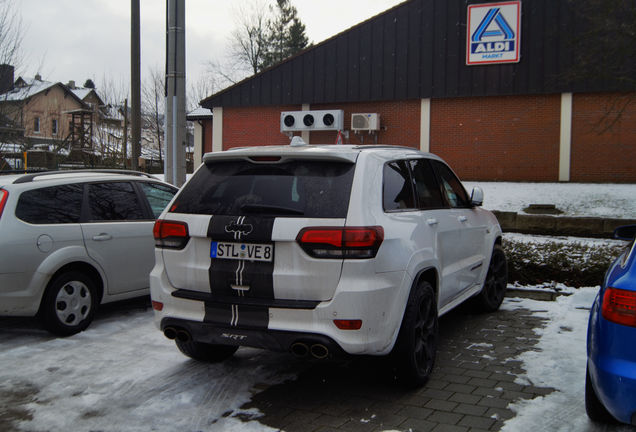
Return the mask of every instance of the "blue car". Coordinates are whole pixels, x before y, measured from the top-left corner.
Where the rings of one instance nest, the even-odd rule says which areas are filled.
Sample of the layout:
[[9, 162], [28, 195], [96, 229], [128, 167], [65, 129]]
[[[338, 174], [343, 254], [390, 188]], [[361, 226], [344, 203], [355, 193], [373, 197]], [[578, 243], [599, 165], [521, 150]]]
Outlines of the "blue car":
[[585, 398], [587, 415], [594, 421], [608, 423], [619, 422], [636, 425], [636, 248], [634, 238], [636, 234], [636, 224], [617, 228], [614, 234], [616, 238], [632, 241], [630, 245], [612, 264], [606, 274], [604, 281], [591, 309], [588, 327], [587, 346], [587, 368]]

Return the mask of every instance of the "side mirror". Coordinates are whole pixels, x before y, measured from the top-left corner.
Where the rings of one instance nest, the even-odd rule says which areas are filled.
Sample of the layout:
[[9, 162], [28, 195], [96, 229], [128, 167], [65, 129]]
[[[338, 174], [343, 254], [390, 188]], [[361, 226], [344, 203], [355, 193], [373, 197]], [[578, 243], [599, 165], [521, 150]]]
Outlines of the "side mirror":
[[480, 187], [476, 186], [477, 187], [474, 187], [471, 193], [471, 205], [474, 206], [481, 206], [483, 203], [484, 195], [483, 191]]
[[621, 226], [615, 229], [614, 233], [614, 237], [617, 239], [631, 241], [636, 237], [636, 225], [624, 225], [626, 226]]

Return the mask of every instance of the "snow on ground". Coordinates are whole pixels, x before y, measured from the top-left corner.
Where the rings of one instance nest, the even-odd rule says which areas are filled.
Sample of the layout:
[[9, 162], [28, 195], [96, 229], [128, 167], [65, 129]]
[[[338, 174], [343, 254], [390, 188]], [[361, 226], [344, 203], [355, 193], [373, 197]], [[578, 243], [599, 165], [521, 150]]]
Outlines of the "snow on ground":
[[528, 244], [549, 244], [570, 245], [592, 247], [614, 246], [623, 247], [627, 242], [622, 240], [599, 238], [590, 238], [567, 236], [553, 236], [504, 232], [504, 240], [508, 240]]
[[[598, 287], [574, 289], [562, 287], [561, 291], [571, 295], [558, 297], [556, 302], [550, 302], [516, 298], [505, 298], [502, 310], [513, 310], [519, 308], [529, 309], [539, 316], [550, 319], [545, 328], [534, 330], [541, 336], [536, 351], [528, 351], [513, 360], [522, 360], [526, 375], [517, 378], [516, 382], [520, 384], [532, 384], [536, 386], [556, 388], [556, 391], [546, 396], [528, 400], [522, 400], [509, 406], [518, 415], [505, 422], [502, 432], [532, 431], [585, 432], [605, 430], [603, 426], [596, 425], [589, 420], [585, 412], [584, 394], [586, 363], [586, 339], [589, 311], [599, 289]], [[616, 432], [623, 431], [634, 431], [630, 426], [612, 428]]]
[[597, 184], [575, 183], [528, 183], [506, 182], [484, 182], [464, 181], [464, 186], [470, 192], [475, 185], [482, 188], [484, 192], [484, 208], [491, 210], [508, 211], [522, 213], [524, 208], [531, 204], [555, 204], [557, 208], [563, 211], [563, 216], [621, 218], [636, 219], [636, 184]]
[[27, 431], [66, 431], [70, 430], [137, 431], [213, 430], [218, 431], [265, 431], [272, 430], [255, 421], [244, 422], [227, 414], [245, 413], [249, 418], [257, 418], [260, 413], [240, 411], [240, 407], [250, 400], [254, 386], [266, 386], [284, 381], [296, 375], [289, 371], [290, 361], [282, 361], [279, 355], [258, 350], [242, 349], [231, 360], [215, 365], [205, 364], [188, 359], [154, 327], [151, 309], [137, 309], [122, 315], [120, 311], [109, 318], [96, 320], [88, 330], [68, 338], [56, 338], [32, 328], [17, 336], [0, 338], [0, 406], [16, 406], [15, 398], [26, 398], [28, 402], [19, 429]]

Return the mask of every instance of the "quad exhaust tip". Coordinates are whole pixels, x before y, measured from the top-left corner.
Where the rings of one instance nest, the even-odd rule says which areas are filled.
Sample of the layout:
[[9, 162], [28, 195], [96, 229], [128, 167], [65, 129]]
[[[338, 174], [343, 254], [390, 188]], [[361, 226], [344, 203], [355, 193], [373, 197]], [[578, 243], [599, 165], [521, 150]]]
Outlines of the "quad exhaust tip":
[[171, 340], [177, 340], [181, 342], [189, 342], [192, 338], [190, 334], [187, 330], [181, 328], [169, 327], [164, 328], [164, 336]]
[[321, 360], [327, 358], [329, 355], [329, 349], [325, 345], [318, 343], [313, 344], [309, 345], [303, 342], [296, 342], [291, 345], [290, 350], [295, 357], [302, 358], [306, 357], [310, 355], [316, 359]]
[[309, 353], [309, 348], [307, 344], [300, 342], [296, 342], [291, 345], [291, 351], [295, 356], [299, 358], [306, 357]]
[[173, 340], [176, 338], [177, 334], [177, 332], [175, 328], [171, 327], [166, 327], [164, 330], [164, 336], [169, 339], [172, 340]]
[[314, 358], [319, 359], [323, 359], [327, 358], [329, 354], [329, 350], [328, 349], [325, 345], [321, 344], [313, 344], [310, 349], [311, 354]]

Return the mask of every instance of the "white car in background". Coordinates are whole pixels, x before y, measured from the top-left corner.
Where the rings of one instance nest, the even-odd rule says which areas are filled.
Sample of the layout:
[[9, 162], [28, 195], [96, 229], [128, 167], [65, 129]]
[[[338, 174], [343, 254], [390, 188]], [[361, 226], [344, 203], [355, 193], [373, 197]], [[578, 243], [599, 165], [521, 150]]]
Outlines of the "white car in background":
[[477, 187], [470, 198], [454, 173], [439, 157], [410, 148], [393, 146], [307, 145], [243, 148], [205, 155], [204, 162], [155, 223], [156, 261], [150, 280], [156, 324], [187, 356], [204, 361], [220, 361], [232, 355], [240, 345], [290, 352], [299, 357], [330, 358], [342, 355], [390, 355], [401, 378], [408, 384], [424, 384], [433, 368], [437, 343], [438, 317], [471, 298], [486, 311], [497, 310], [503, 299], [507, 281], [506, 259], [501, 247], [502, 233], [495, 216], [480, 207], [484, 195]]
[[140, 296], [148, 294], [150, 271], [155, 263], [152, 230], [156, 218], [176, 193], [177, 188], [138, 172], [82, 170], [0, 176], [0, 316], [38, 316], [46, 329], [57, 335], [66, 336], [82, 331], [89, 325], [99, 304]]

